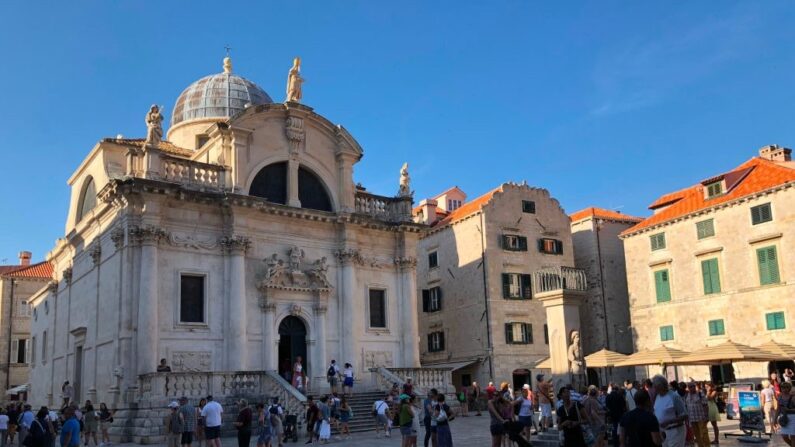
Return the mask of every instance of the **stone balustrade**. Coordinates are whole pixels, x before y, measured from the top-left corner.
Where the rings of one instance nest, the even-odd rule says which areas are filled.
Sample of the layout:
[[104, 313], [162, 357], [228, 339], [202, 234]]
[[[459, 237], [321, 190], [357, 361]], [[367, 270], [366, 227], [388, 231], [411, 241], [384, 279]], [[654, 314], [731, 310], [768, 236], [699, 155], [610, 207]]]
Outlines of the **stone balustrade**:
[[391, 222], [412, 222], [411, 209], [413, 199], [410, 197], [389, 197], [376, 195], [362, 191], [356, 191], [355, 196], [355, 213], [362, 214], [380, 220]]
[[162, 180], [203, 188], [223, 189], [224, 185], [224, 169], [222, 166], [162, 155], [160, 157], [162, 163], [160, 175]]
[[393, 368], [377, 367], [375, 368], [370, 368], [372, 384], [374, 388], [380, 389], [385, 391], [391, 389], [393, 384], [396, 383], [402, 388], [407, 378], [411, 378], [415, 393], [419, 395], [425, 395], [431, 388], [435, 388], [441, 393], [450, 394], [455, 392], [455, 388], [452, 382], [452, 370], [449, 368]]
[[535, 293], [542, 293], [560, 290], [564, 290], [587, 291], [587, 281], [585, 271], [582, 269], [567, 267], [550, 267], [534, 272], [533, 277], [533, 285]]

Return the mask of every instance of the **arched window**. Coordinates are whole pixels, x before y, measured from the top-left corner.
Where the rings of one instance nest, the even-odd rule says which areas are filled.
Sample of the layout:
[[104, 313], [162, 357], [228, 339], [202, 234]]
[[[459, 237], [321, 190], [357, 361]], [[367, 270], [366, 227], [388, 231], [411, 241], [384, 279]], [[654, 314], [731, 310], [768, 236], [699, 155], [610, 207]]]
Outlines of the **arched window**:
[[[287, 162], [281, 162], [265, 166], [255, 177], [250, 188], [249, 195], [261, 197], [270, 202], [281, 204], [287, 204]], [[323, 183], [312, 171], [300, 166], [298, 173], [298, 197], [303, 208], [325, 211], [332, 211], [331, 201]]]
[[86, 214], [96, 206], [96, 191], [95, 184], [92, 177], [89, 177], [84, 184], [79, 200], [77, 212], [77, 222], [80, 222]]

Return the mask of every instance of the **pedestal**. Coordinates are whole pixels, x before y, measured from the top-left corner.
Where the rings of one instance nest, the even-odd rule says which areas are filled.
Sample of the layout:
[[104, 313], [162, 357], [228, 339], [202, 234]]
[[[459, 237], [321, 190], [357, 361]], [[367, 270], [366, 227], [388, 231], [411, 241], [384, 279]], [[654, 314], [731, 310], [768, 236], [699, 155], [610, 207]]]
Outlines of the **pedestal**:
[[[580, 330], [579, 308], [581, 303], [585, 299], [586, 293], [581, 291], [561, 289], [536, 294], [535, 298], [541, 302], [545, 308], [548, 327], [551, 372], [555, 391], [565, 384], [572, 383], [577, 386], [577, 378], [571, 372], [568, 356], [568, 352], [572, 333]], [[583, 360], [582, 374], [586, 373]]]

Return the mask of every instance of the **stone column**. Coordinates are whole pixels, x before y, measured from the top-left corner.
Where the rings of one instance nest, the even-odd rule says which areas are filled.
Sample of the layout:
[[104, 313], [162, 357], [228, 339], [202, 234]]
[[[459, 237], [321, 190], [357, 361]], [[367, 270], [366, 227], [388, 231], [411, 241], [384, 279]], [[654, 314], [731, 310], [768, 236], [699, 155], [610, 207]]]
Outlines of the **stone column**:
[[398, 267], [399, 279], [401, 285], [400, 308], [402, 312], [401, 319], [401, 330], [403, 337], [401, 341], [403, 350], [402, 363], [397, 366], [411, 368], [419, 368], [420, 364], [418, 332], [417, 294], [416, 279], [416, 259], [412, 257], [395, 258], [395, 262]]
[[276, 355], [278, 347], [278, 336], [275, 332], [274, 328], [275, 324], [275, 304], [271, 303], [266, 303], [262, 305], [264, 325], [263, 323], [263, 347], [264, 351], [263, 360], [263, 370], [278, 370], [277, 357]]
[[327, 308], [324, 302], [314, 305], [314, 319], [316, 336], [314, 338], [316, 341], [316, 356], [313, 367], [313, 377], [315, 384], [314, 388], [316, 391], [320, 389], [325, 389], [326, 370], [330, 360], [327, 356], [327, 343], [326, 322]]
[[359, 320], [362, 315], [363, 305], [357, 310], [356, 301], [356, 285], [355, 264], [360, 255], [357, 249], [345, 249], [337, 252], [337, 257], [342, 271], [341, 276], [341, 283], [338, 291], [340, 298], [341, 308], [340, 312], [342, 329], [340, 334], [341, 358], [337, 359], [340, 364], [351, 363], [357, 372], [363, 372], [363, 365], [358, 364], [360, 359], [357, 340], [362, 335], [359, 328], [361, 323]]
[[227, 326], [228, 332], [225, 336], [228, 358], [228, 364], [227, 369], [231, 371], [246, 371], [247, 342], [246, 288], [245, 283], [245, 253], [252, 243], [248, 238], [241, 236], [222, 237], [221, 243], [229, 259], [229, 309]]
[[[585, 298], [585, 292], [576, 290], [560, 289], [535, 294], [535, 298], [541, 302], [545, 308], [548, 327], [551, 372], [556, 391], [562, 385], [573, 382], [568, 359], [568, 352], [570, 335], [574, 331], [580, 331], [579, 306]], [[585, 374], [584, 367], [581, 374]]]
[[141, 246], [141, 252], [139, 274], [139, 289], [136, 350], [137, 362], [137, 374], [142, 374], [154, 372], [159, 362], [158, 355], [159, 323], [158, 268], [158, 244], [166, 235], [165, 230], [152, 226], [131, 228], [133, 235]]
[[294, 207], [301, 207], [301, 203], [299, 199], [298, 188], [298, 176], [299, 164], [298, 160], [291, 157], [288, 162], [287, 173], [287, 205]]

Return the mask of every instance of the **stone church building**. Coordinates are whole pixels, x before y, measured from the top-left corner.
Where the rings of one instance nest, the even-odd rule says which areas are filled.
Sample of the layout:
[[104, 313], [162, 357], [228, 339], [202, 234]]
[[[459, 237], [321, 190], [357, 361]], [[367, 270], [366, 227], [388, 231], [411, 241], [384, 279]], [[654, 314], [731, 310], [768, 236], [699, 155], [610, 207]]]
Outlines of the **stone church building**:
[[395, 171], [396, 195], [378, 196], [353, 183], [353, 168], [364, 152], [351, 134], [300, 102], [300, 61], [292, 69], [287, 102], [277, 103], [258, 85], [233, 73], [230, 58], [226, 58], [223, 72], [202, 78], [187, 87], [176, 100], [166, 137], [162, 139], [161, 114], [155, 105], [147, 116], [147, 139], [104, 138], [95, 145], [67, 181], [72, 193], [64, 234], [49, 255], [56, 280], [31, 298], [34, 359], [31, 363], [31, 402], [59, 404], [63, 381], [73, 382], [76, 398], [123, 406], [137, 395], [140, 378], [155, 371], [161, 358], [176, 372], [229, 371], [285, 371], [301, 355], [312, 390], [324, 388], [328, 361], [352, 362], [359, 378], [374, 366], [413, 368], [420, 366], [417, 321], [416, 248], [423, 225], [413, 223], [407, 170]]

